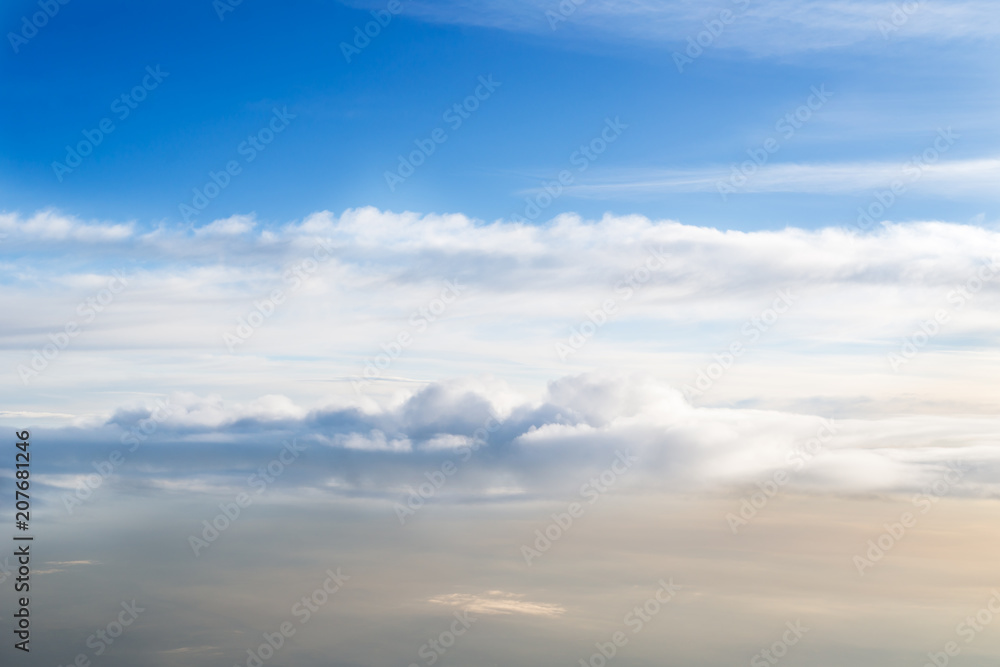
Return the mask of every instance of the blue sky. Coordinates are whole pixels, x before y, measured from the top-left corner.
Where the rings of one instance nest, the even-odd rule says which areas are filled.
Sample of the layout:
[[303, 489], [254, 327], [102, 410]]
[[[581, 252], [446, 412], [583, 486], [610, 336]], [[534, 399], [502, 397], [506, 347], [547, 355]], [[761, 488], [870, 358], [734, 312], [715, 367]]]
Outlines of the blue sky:
[[[584, 3], [551, 29], [545, 12], [559, 11], [557, 3], [495, 2], [488, 11], [477, 5], [410, 2], [348, 63], [340, 47], [385, 4], [243, 2], [220, 19], [211, 2], [68, 3], [15, 52], [8, 40], [0, 58], [7, 102], [2, 107], [0, 190], [7, 211], [55, 208], [86, 219], [200, 225], [235, 214], [255, 213], [264, 224], [365, 205], [397, 211], [461, 212], [484, 220], [508, 219], [526, 207], [523, 198], [571, 166], [574, 150], [596, 138], [607, 117], [629, 126], [537, 219], [540, 223], [566, 210], [591, 215], [636, 213], [685, 223], [739, 229], [849, 225], [897, 169], [933, 142], [939, 128], [951, 127], [960, 137], [941, 160], [943, 174], [929, 174], [906, 191], [885, 218], [895, 220], [996, 218], [995, 167], [968, 183], [963, 197], [949, 190], [964, 161], [994, 159], [998, 152], [995, 23], [983, 2], [923, 3], [892, 31], [878, 23], [893, 20], [891, 5], [873, 3]], [[724, 201], [713, 186], [769, 137], [781, 139], [767, 165], [846, 166], [856, 177], [839, 187], [828, 183], [823, 172], [807, 183], [750, 178], [749, 187]], [[267, 124], [273, 108], [287, 108], [296, 118], [199, 214], [185, 221], [179, 207], [233, 158], [243, 140]], [[394, 192], [383, 175], [438, 126], [448, 130], [448, 140]], [[116, 127], [61, 183], [51, 165], [109, 117]], [[441, 118], [476, 89], [478, 77], [492, 75], [501, 85], [454, 131]], [[111, 102], [142, 82], [147, 65], [169, 73], [125, 119], [119, 119]], [[727, 8], [736, 16], [680, 73], [673, 57]], [[824, 85], [833, 95], [788, 138], [774, 125]], [[39, 11], [34, 2], [7, 2], [0, 17], [6, 31], [20, 33], [22, 17]], [[600, 187], [608, 184], [647, 184], [645, 188]]]
[[[602, 664], [597, 649], [625, 627], [629, 641], [606, 667], [732, 667], [787, 649], [781, 665], [918, 666], [956, 637], [956, 626], [994, 600], [1000, 488], [1000, 154], [996, 3], [983, 1], [695, 0], [427, 0], [122, 2], [37, 0], [3, 4], [0, 62], [0, 426], [32, 435], [31, 490], [41, 548], [33, 572], [34, 664], [169, 667], [543, 665]], [[960, 646], [963, 667], [995, 666], [1000, 644], [996, 623]], [[351, 578], [306, 624], [292, 610], [338, 568]], [[99, 658], [87, 639], [133, 602], [145, 610]], [[439, 655], [426, 653], [461, 613], [477, 616], [476, 624]], [[257, 662], [247, 657], [283, 622], [297, 624], [278, 653]], [[640, 636], [625, 621], [638, 604], [660, 608]], [[0, 591], [13, 597], [12, 554], [0, 547]], [[347, 59], [342, 46], [367, 28], [374, 36]], [[661, 606], [654, 594], [670, 580], [681, 592]], [[0, 496], [12, 497], [13, 476], [0, 465]], [[781, 645], [799, 623], [809, 629], [801, 643]]]

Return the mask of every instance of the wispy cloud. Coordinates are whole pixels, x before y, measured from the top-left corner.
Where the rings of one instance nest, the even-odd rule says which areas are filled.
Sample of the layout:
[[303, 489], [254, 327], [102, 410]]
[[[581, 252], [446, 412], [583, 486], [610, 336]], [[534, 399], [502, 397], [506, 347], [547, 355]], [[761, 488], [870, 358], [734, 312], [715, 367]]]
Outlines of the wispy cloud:
[[496, 615], [521, 614], [535, 616], [557, 617], [565, 613], [565, 608], [560, 605], [535, 602], [525, 600], [525, 595], [512, 593], [496, 590], [492, 590], [479, 594], [464, 594], [458, 593], [443, 595], [432, 598], [429, 602], [442, 605], [459, 607], [473, 614]]
[[[942, 196], [971, 195], [993, 199], [999, 194], [996, 185], [1000, 180], [1000, 158], [983, 158], [963, 160], [943, 160], [934, 164], [894, 162], [818, 163], [775, 163], [756, 166], [737, 188], [737, 192], [780, 192], [784, 193], [853, 194], [886, 187], [896, 180], [912, 186], [913, 191]], [[692, 192], [717, 192], [723, 185], [729, 185], [735, 168], [719, 166], [684, 170], [647, 169], [626, 169], [593, 173], [588, 181], [565, 187], [566, 194], [592, 199], [641, 198], [667, 193]], [[537, 188], [525, 191], [535, 193]]]
[[[885, 40], [878, 21], [891, 21], [900, 3], [850, 0], [765, 0], [757, 2], [692, 2], [688, 0], [661, 2], [649, 0], [588, 0], [574, 5], [575, 9], [565, 19], [584, 34], [618, 40], [638, 40], [657, 48], [673, 48], [705, 29], [704, 23], [717, 17], [722, 10], [730, 10], [739, 15], [712, 44], [715, 49], [734, 49], [760, 56], [777, 55], [853, 47], [866, 42], [879, 43]], [[554, 34], [545, 12], [559, 13], [559, 3], [554, 0], [511, 0], [501, 3], [415, 0], [407, 3], [406, 14], [431, 22], [471, 25], [547, 35]], [[996, 36], [1000, 31], [1000, 20], [992, 3], [975, 0], [917, 2], [917, 7], [892, 34], [894, 39], [927, 38], [941, 40]], [[366, 7], [377, 3], [355, 1], [347, 4]]]

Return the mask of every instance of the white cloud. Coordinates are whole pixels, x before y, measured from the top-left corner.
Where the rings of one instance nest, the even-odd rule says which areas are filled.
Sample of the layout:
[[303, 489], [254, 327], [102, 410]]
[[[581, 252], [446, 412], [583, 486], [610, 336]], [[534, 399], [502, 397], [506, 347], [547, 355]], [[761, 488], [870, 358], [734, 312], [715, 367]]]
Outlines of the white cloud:
[[[22, 266], [0, 267], [0, 307], [19, 316], [0, 322], [0, 361], [13, 375], [2, 391], [7, 414], [78, 415], [106, 414], [112, 394], [145, 401], [146, 393], [211, 395], [240, 404], [243, 419], [275, 423], [302, 418], [301, 405], [358, 399], [354, 383], [378, 362], [380, 374], [361, 389], [367, 411], [396, 403], [412, 389], [445, 378], [493, 375], [530, 394], [555, 377], [587, 370], [654, 372], [665, 384], [681, 388], [734, 342], [746, 342], [749, 350], [700, 402], [864, 415], [913, 411], [989, 411], [987, 397], [1000, 364], [994, 343], [1000, 320], [1000, 281], [976, 278], [1000, 252], [1000, 233], [992, 227], [938, 223], [889, 224], [868, 235], [839, 229], [736, 232], [626, 215], [590, 221], [566, 214], [540, 226], [480, 221], [460, 215], [395, 214], [366, 207], [336, 215], [322, 211], [300, 222], [192, 244], [193, 232], [165, 232], [124, 242], [76, 240], [72, 249], [95, 254], [83, 271], [50, 254], [45, 239], [20, 240], [34, 258], [27, 277]], [[949, 320], [901, 371], [893, 371], [887, 360], [918, 327], [944, 308]], [[80, 330], [24, 391], [17, 372], [73, 321]], [[741, 331], [774, 301], [779, 290], [791, 290], [795, 307], [751, 342]], [[124, 269], [129, 287], [90, 319], [77, 307], [99, 293], [113, 269]], [[208, 400], [189, 405], [179, 397], [177, 414], [189, 422], [216, 427], [232, 417]], [[577, 352], [562, 360], [555, 347], [589, 326], [596, 329]], [[294, 274], [322, 240], [329, 254], [299, 278]], [[223, 337], [252, 321], [252, 334], [230, 352]], [[446, 307], [438, 301], [447, 281], [458, 281], [462, 291]], [[585, 324], [610, 300], [615, 311], [601, 327]], [[56, 411], [43, 396], [54, 391], [70, 398]], [[666, 257], [665, 266], [647, 271], [652, 249]], [[957, 290], [975, 287], [971, 294], [956, 301]], [[225, 244], [225, 262], [211, 244]], [[280, 289], [281, 303], [267, 302]]]
[[458, 593], [442, 595], [432, 598], [429, 602], [442, 605], [459, 607], [473, 614], [494, 615], [524, 614], [534, 616], [555, 617], [563, 615], [566, 610], [561, 605], [535, 602], [524, 600], [525, 595], [512, 593], [496, 590], [492, 590], [479, 594], [464, 594]]
[[208, 235], [228, 236], [244, 234], [250, 231], [256, 226], [256, 222], [252, 216], [247, 216], [235, 215], [228, 218], [214, 221], [209, 224], [195, 230], [196, 236]]
[[71, 216], [65, 216], [53, 210], [44, 210], [36, 213], [27, 219], [15, 213], [0, 213], [0, 231], [13, 241], [28, 240], [59, 241], [72, 241], [94, 243], [122, 241], [131, 237], [133, 233], [132, 224], [113, 224], [85, 223]]
[[[918, 161], [897, 162], [823, 163], [769, 163], [759, 167], [751, 162], [734, 177], [734, 167], [713, 167], [684, 170], [620, 170], [616, 173], [591, 174], [588, 181], [565, 187], [565, 194], [596, 199], [641, 198], [676, 192], [718, 192], [726, 186], [729, 192], [761, 193], [766, 192], [832, 194], [857, 194], [888, 187], [894, 180], [904, 185], [907, 191], [952, 197], [969, 195], [994, 199], [997, 194], [996, 182], [1000, 182], [1000, 158], [944, 160], [929, 165]], [[541, 190], [528, 190], [535, 194]]]
[[[991, 497], [1000, 492], [996, 474], [1000, 466], [1000, 420], [996, 416], [948, 415], [880, 416], [876, 418], [834, 418], [773, 410], [691, 406], [677, 389], [646, 375], [614, 376], [587, 374], [554, 380], [540, 397], [522, 396], [506, 414], [495, 411], [496, 403], [510, 400], [510, 389], [492, 382], [455, 392], [463, 383], [433, 384], [414, 392], [398, 405], [370, 411], [347, 404], [296, 411], [304, 417], [279, 423], [247, 422], [246, 408], [207, 397], [202, 410], [192, 396], [182, 418], [163, 423], [144, 447], [145, 470], [138, 478], [145, 487], [170, 491], [223, 494], [237, 492], [249, 475], [293, 438], [303, 449], [303, 463], [289, 468], [296, 480], [283, 485], [285, 494], [335, 493], [395, 500], [436, 477], [434, 502], [507, 502], [541, 497], [570, 498], [625, 453], [636, 462], [614, 485], [615, 493], [678, 491], [696, 492], [751, 488], [782, 470], [790, 477], [784, 491], [825, 494], [914, 494], [929, 486], [951, 467], [962, 469], [962, 484], [951, 484], [942, 495]], [[90, 460], [89, 446], [104, 451], [107, 439], [129, 430], [148, 414], [128, 410], [116, 413], [112, 428], [80, 428], [48, 434], [56, 462], [61, 447], [74, 447], [75, 457], [57, 465], [67, 470], [45, 476], [43, 483], [64, 490], [79, 486], [83, 474], [71, 472], [75, 460]], [[473, 451], [413, 447], [413, 442], [470, 439], [493, 416], [497, 425]], [[222, 460], [207, 446], [221, 437], [233, 446]], [[209, 411], [220, 416], [208, 423], [197, 416]]]
[[[710, 2], [635, 0], [589, 0], [573, 4], [573, 12], [561, 13], [557, 0], [508, 0], [502, 3], [473, 3], [456, 0], [441, 2], [413, 0], [407, 4], [406, 14], [430, 22], [480, 26], [536, 34], [555, 39], [567, 38], [567, 26], [574, 26], [584, 37], [639, 41], [651, 46], [671, 49], [686, 46], [686, 40], [705, 30], [705, 22], [716, 19], [722, 10], [729, 10], [737, 16], [712, 43], [712, 49], [741, 51], [759, 56], [783, 55], [831, 49], [855, 48], [865, 43], [884, 44], [886, 35], [895, 40], [922, 38], [941, 40], [995, 37], [1000, 31], [1000, 20], [992, 3], [980, 0], [924, 1], [916, 3], [866, 2], [859, 0], [756, 0], [752, 2], [714, 0]], [[914, 9], [893, 23], [894, 15], [901, 4]], [[378, 3], [356, 0], [348, 4], [374, 8]], [[556, 30], [551, 29], [550, 15], [555, 15]]]

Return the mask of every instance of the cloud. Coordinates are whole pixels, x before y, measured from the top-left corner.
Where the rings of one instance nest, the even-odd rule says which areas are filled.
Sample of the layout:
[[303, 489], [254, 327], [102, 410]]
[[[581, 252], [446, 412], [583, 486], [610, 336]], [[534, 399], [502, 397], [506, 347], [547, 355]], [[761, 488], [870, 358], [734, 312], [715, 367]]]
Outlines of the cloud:
[[247, 216], [235, 215], [228, 218], [214, 221], [195, 230], [195, 236], [207, 236], [211, 235], [226, 236], [240, 235], [249, 232], [256, 226], [256, 222], [252, 216]]
[[72, 241], [88, 243], [117, 242], [123, 241], [133, 236], [133, 225], [127, 224], [85, 223], [71, 216], [66, 216], [51, 209], [38, 212], [26, 219], [15, 213], [0, 213], [0, 233], [4, 234], [9, 243], [15, 243], [22, 240], [29, 241]]
[[[508, 0], [502, 3], [480, 3], [451, 0], [445, 2], [413, 1], [407, 4], [406, 14], [433, 23], [469, 25], [536, 34], [551, 39], [596, 38], [640, 43], [655, 48], [681, 49], [725, 9], [736, 15], [712, 42], [712, 49], [736, 51], [765, 57], [882, 44], [887, 36], [895, 40], [929, 39], [939, 41], [995, 37], [1000, 31], [1000, 22], [991, 3], [978, 0], [957, 0], [946, 2], [893, 3], [852, 0], [765, 0], [750, 2], [717, 0], [712, 2], [629, 0], [589, 0], [572, 4], [572, 11], [560, 11], [561, 3], [550, 0]], [[347, 4], [374, 9], [377, 2], [357, 1]], [[900, 4], [911, 11], [902, 12]]]
[[565, 608], [559, 605], [533, 602], [524, 600], [525, 595], [512, 593], [496, 590], [492, 590], [479, 594], [465, 594], [457, 593], [438, 596], [430, 599], [429, 603], [459, 607], [473, 614], [496, 615], [522, 614], [533, 616], [558, 617], [565, 613]]
[[[302, 418], [273, 421], [264, 407], [256, 418], [244, 407], [205, 398], [214, 418], [206, 421], [194, 398], [152, 433], [139, 455], [143, 470], [123, 470], [125, 489], [229, 495], [245, 490], [248, 476], [275, 458], [287, 442], [297, 442], [303, 459], [286, 462], [273, 494], [293, 496], [316, 493], [398, 502], [430, 480], [436, 488], [432, 501], [459, 504], [573, 497], [587, 480], [597, 479], [621, 457], [634, 457], [636, 464], [615, 483], [615, 493], [698, 492], [751, 488], [782, 470], [791, 478], [787, 490], [809, 494], [918, 493], [953, 468], [962, 470], [963, 484], [948, 486], [947, 495], [993, 497], [1000, 493], [1000, 460], [995, 441], [1000, 422], [995, 416], [900, 416], [875, 419], [829, 419], [822, 416], [753, 409], [694, 407], [677, 390], [650, 377], [586, 374], [553, 380], [542, 397], [510, 403], [509, 390], [495, 391], [497, 384], [435, 383], [413, 393], [400, 404], [373, 410], [344, 405], [301, 410]], [[39, 481], [64, 491], [78, 485], [109, 445], [150, 414], [131, 410], [117, 413], [101, 428], [47, 430], [41, 437], [52, 443], [54, 470]], [[432, 446], [446, 439], [468, 443], [455, 449]]]
[[[734, 342], [744, 344], [748, 353], [696, 403], [858, 416], [912, 412], [988, 412], [1000, 308], [1000, 277], [991, 267], [1000, 255], [1000, 234], [989, 221], [972, 226], [933, 221], [880, 226], [869, 232], [838, 228], [737, 232], [632, 216], [607, 215], [595, 221], [568, 214], [537, 225], [367, 208], [315, 215], [226, 237], [163, 230], [126, 239], [66, 240], [75, 262], [51, 255], [47, 240], [22, 238], [18, 243], [32, 262], [0, 267], [0, 307], [19, 316], [0, 321], [0, 363], [12, 374], [2, 390], [5, 420], [52, 424], [106, 417], [122, 403], [142, 404], [150, 395], [175, 397], [177, 416], [193, 429], [226, 425], [238, 431], [300, 422], [316, 403], [353, 407], [323, 414], [332, 423], [362, 422], [366, 413], [404, 404], [415, 389], [434, 386], [409, 406], [406, 436], [416, 449], [454, 449], [447, 424], [479, 425], [491, 411], [506, 412], [556, 378], [582, 372], [654, 372], [666, 386], [684, 387]], [[945, 321], [901, 369], [889, 363], [907, 339], [943, 310]], [[373, 429], [383, 432], [387, 448], [398, 435], [375, 421], [353, 431], [355, 446], [382, 446]], [[455, 377], [500, 378], [513, 388], [453, 389], [443, 381]], [[780, 294], [791, 294], [792, 306], [777, 322], [755, 324]], [[126, 276], [127, 286], [108, 301], [104, 292], [115, 270]], [[45, 396], [54, 391], [67, 397], [56, 412]], [[32, 369], [26, 385], [41, 390], [25, 392], [19, 369]], [[137, 386], [135, 368], [146, 374]]]
[[[567, 186], [564, 193], [573, 196], [596, 199], [636, 199], [677, 192], [719, 192], [728, 187], [727, 193], [763, 193], [768, 192], [830, 194], [859, 194], [887, 187], [895, 180], [916, 193], [949, 196], [973, 196], [993, 199], [996, 194], [995, 184], [1000, 178], [1000, 159], [992, 158], [961, 160], [945, 160], [932, 164], [924, 164], [917, 155], [915, 160], [902, 163], [889, 162], [833, 163], [772, 163], [759, 166], [751, 162], [739, 172], [733, 167], [713, 167], [684, 170], [620, 170], [616, 173], [592, 174], [589, 181]], [[542, 190], [525, 191], [535, 195]]]

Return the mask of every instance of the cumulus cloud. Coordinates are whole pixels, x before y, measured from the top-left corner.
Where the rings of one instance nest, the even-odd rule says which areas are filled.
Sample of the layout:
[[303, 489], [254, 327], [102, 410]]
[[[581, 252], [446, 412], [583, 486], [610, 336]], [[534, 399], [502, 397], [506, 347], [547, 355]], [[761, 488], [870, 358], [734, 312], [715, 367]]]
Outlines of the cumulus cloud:
[[[146, 470], [136, 478], [145, 486], [168, 491], [231, 494], [245, 486], [247, 476], [273, 458], [285, 442], [298, 442], [305, 452], [304, 464], [288, 464], [287, 494], [315, 492], [398, 500], [437, 475], [435, 502], [458, 503], [568, 497], [624, 456], [637, 462], [615, 485], [616, 492], [719, 491], [748, 489], [782, 471], [790, 477], [788, 490], [824, 494], [917, 493], [953, 468], [961, 469], [964, 483], [947, 488], [948, 495], [995, 497], [1000, 490], [995, 480], [1000, 460], [996, 447], [1000, 421], [995, 417], [955, 416], [904, 416], [876, 419], [829, 419], [822, 416], [748, 409], [693, 407], [678, 390], [648, 377], [586, 374], [554, 380], [542, 397], [511, 404], [505, 391], [492, 396], [488, 384], [472, 388], [465, 382], [431, 384], [395, 406], [369, 410], [361, 406], [319, 406], [276, 421], [268, 400], [245, 406], [189, 396], [153, 433], [141, 456]], [[59, 467], [67, 472], [47, 476], [44, 483], [64, 489], [79, 484], [80, 478], [68, 472], [107, 448], [107, 440], [130, 432], [154, 414], [154, 408], [118, 410], [102, 428], [53, 430], [43, 437], [75, 450]], [[458, 447], [440, 447], [442, 440]]]
[[133, 224], [86, 223], [74, 217], [61, 214], [53, 210], [44, 210], [26, 218], [14, 213], [0, 213], [0, 233], [4, 234], [10, 244], [23, 240], [28, 241], [72, 241], [88, 243], [119, 242], [129, 238], [133, 235]]
[[[414, 390], [433, 385], [404, 417], [413, 428], [401, 435], [375, 421], [347, 441], [359, 450], [376, 448], [457, 449], [467, 433], [442, 429], [442, 381], [458, 377], [501, 378], [511, 386], [467, 393], [449, 419], [480, 424], [491, 408], [504, 413], [557, 377], [587, 372], [649, 372], [667, 387], [691, 386], [736, 343], [746, 352], [692, 402], [700, 406], [735, 406], [852, 417], [914, 413], [995, 413], [990, 397], [999, 362], [992, 353], [1000, 320], [1000, 233], [988, 224], [890, 223], [869, 232], [839, 228], [736, 232], [631, 216], [607, 216], [594, 221], [567, 214], [537, 225], [361, 208], [335, 215], [325, 211], [279, 226], [229, 228], [232, 234], [198, 236], [194, 230], [144, 232], [123, 241], [84, 233], [74, 243], [76, 261], [52, 256], [42, 237], [17, 241], [31, 263], [0, 267], [0, 306], [20, 316], [0, 322], [0, 361], [13, 374], [3, 393], [8, 421], [19, 414], [47, 424], [96, 419], [113, 409], [109, 396], [173, 395], [190, 428], [299, 423], [307, 407], [322, 401], [372, 412], [409, 401]], [[535, 438], [566, 428], [600, 427], [590, 422], [547, 425]], [[126, 277], [127, 287], [113, 295], [105, 293], [115, 271]], [[792, 304], [775, 322], [769, 310], [781, 294]], [[44, 398], [48, 391], [68, 396], [57, 413]], [[349, 411], [329, 419], [362, 419]], [[600, 407], [584, 412], [591, 421], [600, 416]], [[892, 361], [911, 348], [903, 364]]]

